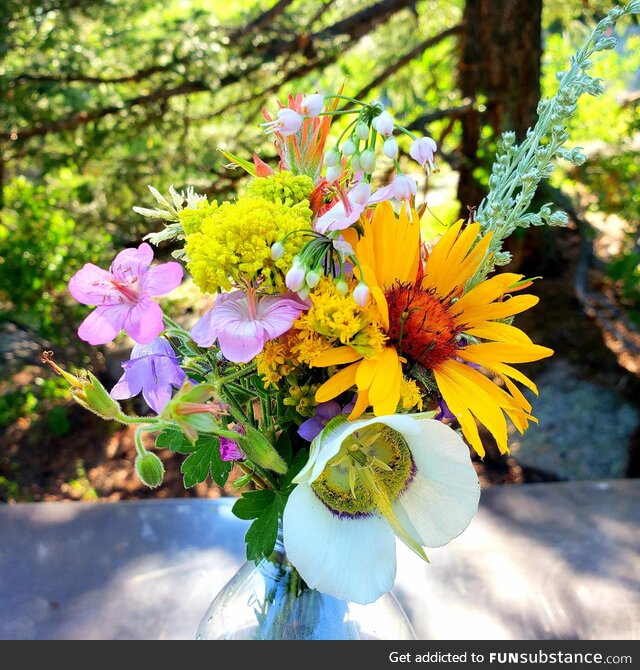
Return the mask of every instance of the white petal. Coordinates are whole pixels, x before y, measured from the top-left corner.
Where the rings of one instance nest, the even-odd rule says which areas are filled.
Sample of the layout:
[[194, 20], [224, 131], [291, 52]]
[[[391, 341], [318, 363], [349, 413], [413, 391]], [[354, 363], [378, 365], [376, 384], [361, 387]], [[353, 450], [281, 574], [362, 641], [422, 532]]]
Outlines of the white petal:
[[302, 484], [297, 486], [291, 494], [284, 511], [283, 522], [284, 544], [289, 559], [309, 586], [334, 597], [362, 604], [373, 602], [392, 588], [396, 572], [395, 537], [389, 525], [379, 517], [373, 516], [355, 519], [340, 518], [332, 513], [316, 496], [310, 486]]
[[477, 510], [480, 493], [480, 486], [470, 456], [468, 448], [460, 436], [452, 429], [438, 421], [423, 419], [417, 422], [421, 429], [420, 435], [406, 438], [412, 453], [417, 470], [413, 480], [394, 505], [394, 510], [400, 521], [423, 546], [432, 547], [442, 546], [457, 536], [467, 527]]
[[344, 440], [357, 430], [370, 425], [379, 423], [386, 424], [403, 435], [407, 441], [410, 436], [421, 434], [421, 429], [416, 420], [409, 415], [394, 414], [386, 416], [350, 421], [345, 421], [336, 426], [335, 422], [328, 425], [312, 442], [308, 462], [293, 481], [297, 483], [305, 482], [310, 483], [319, 477], [329, 460], [337, 455]]

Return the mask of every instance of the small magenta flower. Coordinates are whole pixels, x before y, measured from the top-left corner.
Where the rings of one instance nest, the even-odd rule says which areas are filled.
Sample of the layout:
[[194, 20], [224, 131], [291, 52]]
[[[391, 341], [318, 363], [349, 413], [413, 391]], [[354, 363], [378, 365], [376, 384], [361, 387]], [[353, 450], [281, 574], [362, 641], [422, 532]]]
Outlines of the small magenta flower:
[[302, 115], [289, 108], [281, 108], [278, 113], [276, 119], [262, 124], [266, 129], [266, 134], [277, 133], [285, 137], [295, 134], [301, 127], [304, 119]]
[[301, 110], [304, 115], [310, 117], [316, 117], [323, 111], [324, 105], [324, 96], [320, 94], [311, 94], [304, 97], [301, 104]]
[[118, 254], [108, 272], [93, 264], [86, 264], [69, 281], [69, 291], [79, 303], [97, 307], [83, 322], [78, 331], [79, 338], [93, 345], [105, 344], [113, 340], [123, 328], [138, 344], [150, 344], [164, 329], [162, 310], [151, 298], [168, 294], [182, 282], [183, 270], [179, 263], [171, 262], [150, 267], [153, 257], [153, 249], [145, 242], [136, 249], [126, 249]]
[[179, 365], [178, 360], [172, 347], [167, 341], [161, 338], [157, 338], [148, 344], [136, 344], [133, 348], [129, 360], [121, 365], [125, 372], [109, 394], [115, 399], [122, 399], [131, 398], [142, 392], [143, 397], [147, 403], [157, 414], [161, 413], [172, 397], [172, 388], [180, 388], [187, 379], [186, 375]]
[[435, 168], [434, 155], [437, 149], [437, 145], [433, 139], [429, 137], [422, 137], [413, 142], [410, 148], [410, 156], [429, 172]]
[[392, 135], [394, 128], [394, 120], [392, 116], [389, 112], [385, 111], [373, 119], [372, 124], [374, 128], [378, 133], [388, 139]]
[[214, 307], [197, 322], [192, 331], [193, 340], [201, 347], [210, 347], [217, 339], [223, 355], [230, 361], [240, 363], [248, 362], [261, 352], [266, 342], [279, 336], [289, 330], [302, 311], [308, 309], [308, 305], [293, 297], [271, 296], [258, 296], [253, 292], [236, 291], [218, 296]]
[[226, 462], [243, 460], [245, 456], [235, 440], [224, 437], [220, 437], [219, 442], [219, 448], [222, 461]]

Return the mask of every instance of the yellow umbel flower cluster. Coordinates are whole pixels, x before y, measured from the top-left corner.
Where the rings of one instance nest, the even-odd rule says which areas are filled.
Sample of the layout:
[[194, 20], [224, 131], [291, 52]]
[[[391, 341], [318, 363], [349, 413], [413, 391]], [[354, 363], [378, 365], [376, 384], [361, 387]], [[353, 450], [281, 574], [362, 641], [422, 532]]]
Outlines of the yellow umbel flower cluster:
[[341, 296], [332, 280], [324, 277], [311, 295], [312, 307], [298, 319], [297, 327], [311, 330], [328, 339], [330, 343], [339, 343], [350, 346], [366, 357], [370, 357], [382, 351], [386, 338], [379, 326], [380, 318], [377, 308], [371, 303], [365, 308], [359, 307], [351, 293]]
[[218, 204], [215, 200], [210, 203], [205, 200], [200, 200], [195, 208], [185, 208], [178, 211], [178, 217], [185, 235], [191, 235], [200, 230], [203, 220], [211, 214], [217, 208]]
[[[211, 293], [232, 288], [232, 280], [239, 283], [261, 279], [268, 285], [279, 287], [284, 286], [284, 275], [291, 266], [294, 257], [306, 241], [304, 233], [311, 230], [310, 222], [312, 214], [307, 201], [291, 206], [273, 202], [261, 197], [246, 196], [233, 203], [223, 203], [202, 220], [199, 231], [187, 236], [185, 248], [189, 269], [197, 286], [204, 292]], [[271, 246], [277, 241], [283, 242], [285, 254], [275, 262], [271, 256]]]
[[259, 177], [252, 180], [248, 186], [247, 193], [249, 196], [262, 197], [268, 200], [292, 206], [309, 200], [311, 194], [314, 188], [313, 180], [308, 175], [294, 175], [288, 171], [280, 171], [268, 177]]
[[421, 412], [423, 408], [423, 404], [422, 395], [417, 384], [414, 380], [403, 377], [400, 386], [400, 405], [403, 410], [410, 410], [416, 408]]

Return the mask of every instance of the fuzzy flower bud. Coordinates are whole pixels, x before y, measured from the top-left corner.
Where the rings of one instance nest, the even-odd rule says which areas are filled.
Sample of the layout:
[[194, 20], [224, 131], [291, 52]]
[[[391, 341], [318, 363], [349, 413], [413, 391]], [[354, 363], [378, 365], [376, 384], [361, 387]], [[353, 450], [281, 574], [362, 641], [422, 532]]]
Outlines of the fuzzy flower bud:
[[342, 172], [342, 166], [338, 164], [339, 165], [329, 166], [326, 171], [325, 176], [328, 182], [332, 182], [337, 180], [341, 176]]
[[375, 165], [375, 154], [372, 149], [368, 149], [360, 154], [360, 167], [364, 172], [369, 174], [373, 172]]
[[398, 151], [398, 144], [396, 139], [392, 136], [385, 140], [383, 147], [383, 152], [385, 156], [393, 160], [397, 159]]
[[417, 185], [414, 179], [402, 174], [397, 174], [393, 180], [392, 186], [394, 197], [399, 200], [408, 200], [417, 193]]
[[323, 111], [324, 105], [324, 97], [320, 94], [311, 94], [306, 96], [302, 101], [301, 108], [303, 115], [311, 117], [316, 117]]
[[361, 281], [356, 287], [353, 293], [353, 297], [355, 301], [360, 307], [364, 308], [368, 304], [370, 295], [370, 289], [365, 283]]
[[331, 150], [327, 152], [324, 158], [324, 163], [326, 167], [330, 167], [334, 166], [339, 165], [341, 160], [341, 156], [340, 152], [335, 149], [331, 149]]
[[355, 142], [349, 138], [343, 143], [342, 148], [342, 153], [346, 156], [350, 156], [356, 153], [357, 149]]
[[271, 247], [271, 256], [272, 260], [276, 261], [280, 259], [284, 256], [286, 251], [284, 245], [280, 241], [276, 241]]
[[165, 470], [161, 460], [156, 454], [146, 451], [135, 458], [135, 466], [138, 476], [143, 483], [150, 488], [156, 488], [161, 485], [164, 477]]
[[372, 124], [375, 130], [381, 135], [387, 138], [392, 135], [394, 128], [394, 120], [392, 116], [389, 112], [385, 111], [373, 119]]
[[42, 361], [47, 364], [56, 372], [64, 378], [70, 386], [70, 394], [75, 401], [86, 409], [106, 420], [119, 419], [124, 416], [118, 402], [111, 397], [103, 385], [91, 372], [87, 372], [87, 376], [76, 376], [64, 370], [52, 360], [52, 352], [44, 352]]
[[370, 130], [368, 125], [360, 120], [357, 124], [354, 131], [356, 136], [361, 140], [365, 140], [368, 138]]
[[434, 154], [437, 149], [437, 145], [433, 139], [429, 137], [422, 137], [413, 142], [410, 149], [410, 156], [419, 163], [421, 167], [425, 168], [429, 171], [435, 168], [434, 159]]

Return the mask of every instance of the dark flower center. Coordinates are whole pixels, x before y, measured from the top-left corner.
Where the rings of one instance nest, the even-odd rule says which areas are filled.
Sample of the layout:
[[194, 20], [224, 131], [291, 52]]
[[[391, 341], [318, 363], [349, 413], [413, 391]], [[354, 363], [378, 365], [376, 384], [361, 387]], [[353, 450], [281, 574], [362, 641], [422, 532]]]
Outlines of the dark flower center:
[[456, 340], [462, 329], [455, 322], [455, 308], [448, 297], [444, 298], [436, 294], [434, 289], [425, 289], [418, 283], [413, 284], [396, 284], [385, 293], [388, 304], [390, 326], [387, 334], [390, 340], [404, 356], [428, 369], [432, 369], [444, 361], [456, 357], [457, 347]]

